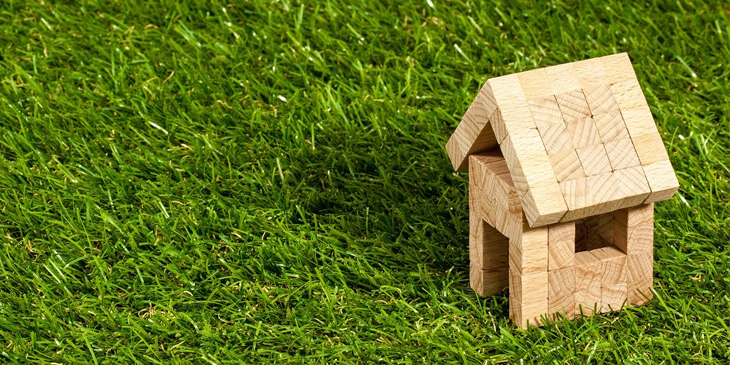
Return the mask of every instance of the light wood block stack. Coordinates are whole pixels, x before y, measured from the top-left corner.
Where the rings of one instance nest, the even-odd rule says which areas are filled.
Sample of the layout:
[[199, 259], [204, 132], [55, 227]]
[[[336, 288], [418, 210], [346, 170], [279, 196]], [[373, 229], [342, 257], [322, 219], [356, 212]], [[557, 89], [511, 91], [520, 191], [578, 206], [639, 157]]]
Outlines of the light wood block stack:
[[661, 138], [628, 57], [625, 53], [492, 78], [486, 82], [447, 143], [447, 151], [455, 170], [469, 170], [470, 238], [470, 285], [481, 295], [510, 288], [510, 316], [519, 326], [540, 325], [540, 317], [560, 313], [568, 317], [616, 310], [625, 305], [641, 305], [651, 298], [653, 251], [653, 202], [670, 199], [679, 186]]

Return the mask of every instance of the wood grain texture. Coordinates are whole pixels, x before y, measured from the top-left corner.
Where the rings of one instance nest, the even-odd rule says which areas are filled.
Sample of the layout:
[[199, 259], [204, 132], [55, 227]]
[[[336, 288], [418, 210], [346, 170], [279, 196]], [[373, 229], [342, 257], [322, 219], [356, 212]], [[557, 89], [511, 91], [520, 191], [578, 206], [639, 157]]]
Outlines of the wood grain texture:
[[627, 257], [625, 254], [614, 247], [604, 247], [590, 252], [601, 261], [601, 296], [602, 312], [609, 312], [615, 310], [620, 309], [626, 301], [628, 296], [627, 275]]
[[669, 159], [652, 115], [647, 106], [632, 109], [622, 110], [622, 115], [626, 125], [629, 134], [640, 161], [641, 165], [648, 165]]
[[644, 204], [616, 211], [613, 215], [615, 220], [624, 227], [633, 227], [642, 224], [653, 222], [654, 218], [654, 204]]
[[478, 212], [479, 216], [503, 235], [510, 238], [518, 238], [522, 223], [522, 207], [516, 191], [512, 183], [506, 161], [498, 149], [477, 153], [470, 156], [470, 196], [479, 197], [479, 201], [472, 203], [473, 199], [469, 198], [474, 207], [472, 209]]
[[606, 313], [619, 310], [628, 303], [628, 282], [620, 282], [622, 283], [610, 284], [601, 287], [601, 303], [602, 305], [601, 312]]
[[548, 227], [543, 227], [531, 228], [528, 224], [523, 224], [522, 231], [517, 239], [511, 239], [509, 243], [509, 264], [510, 268], [516, 271], [521, 275], [525, 275], [534, 273], [547, 271], [548, 259]]
[[565, 223], [559, 223], [548, 225], [548, 270], [555, 270], [564, 268], [574, 266], [575, 262], [574, 257], [575, 251], [576, 231], [575, 233], [576, 225], [574, 222], [569, 222]]
[[544, 97], [528, 100], [528, 104], [537, 128], [550, 126], [550, 125], [563, 123], [562, 114], [555, 98], [552, 94]]
[[542, 142], [548, 154], [551, 155], [566, 151], [573, 150], [573, 146], [570, 135], [569, 135], [565, 124], [561, 123], [557, 124], [552, 124], [540, 126], [538, 127], [538, 131], [542, 140]]
[[611, 112], [619, 112], [619, 106], [614, 97], [610, 86], [606, 84], [599, 85], [583, 89], [584, 94], [591, 113], [592, 115], [603, 114]]
[[[507, 162], [508, 166], [519, 164], [524, 172], [528, 186], [533, 186], [545, 182], [557, 182], [549, 161], [548, 156], [539, 133], [537, 129], [528, 129], [510, 134], [507, 139], [511, 140], [509, 146], [511, 146], [515, 153], [503, 153]], [[516, 185], [516, 188], [521, 196], [526, 192], [527, 188]], [[516, 183], [515, 177], [513, 172], [513, 179]]]
[[566, 128], [569, 134], [574, 147], [579, 148], [600, 144], [601, 142], [600, 136], [598, 133], [598, 129], [592, 117], [582, 117], [578, 118], [566, 119]]
[[564, 268], [548, 271], [548, 283], [549, 287], [548, 294], [548, 313], [553, 314], [558, 313], [562, 314], [567, 318], [573, 318], [575, 311], [575, 295], [576, 291], [575, 278], [575, 270], [574, 266], [570, 266]]
[[627, 255], [622, 252], [618, 249], [614, 247], [605, 247], [597, 249], [591, 251], [591, 253], [601, 261], [601, 280], [602, 286], [609, 284], [618, 284], [627, 282], [627, 272], [626, 265]]
[[585, 173], [589, 176], [611, 172], [612, 168], [607, 154], [603, 144], [599, 144], [591, 146], [575, 149], [579, 157]]
[[523, 211], [531, 227], [539, 227], [558, 222], [563, 218], [567, 211], [565, 200], [560, 198], [561, 193], [560, 186], [555, 182], [548, 182], [534, 186], [522, 197]]
[[653, 250], [654, 225], [653, 204], [643, 204], [638, 206], [626, 209], [619, 210], [614, 213], [615, 220], [614, 243], [616, 247], [626, 254], [632, 254], [648, 252]]
[[608, 242], [608, 246], [613, 245], [613, 231], [615, 220], [613, 212], [608, 213], [594, 216], [586, 218], [583, 221], [587, 229], [591, 231], [602, 239]]
[[651, 190], [650, 194], [643, 203], [650, 203], [670, 199], [678, 189], [679, 185], [675, 174], [670, 162], [667, 160], [643, 166], [644, 173]]
[[514, 270], [510, 269], [509, 279], [510, 295], [509, 301], [510, 311], [510, 315], [514, 323], [519, 327], [525, 329], [528, 325], [537, 326], [542, 326], [541, 316], [546, 316], [548, 312], [548, 271], [524, 275]]
[[498, 107], [498, 105], [494, 95], [494, 91], [492, 90], [490, 85], [486, 82], [485, 82], [479, 92], [479, 96], [478, 100], [482, 103], [482, 105], [485, 110], [487, 115], [491, 115], [495, 112]]
[[642, 167], [638, 166], [634, 166], [619, 170], [614, 171], [615, 179], [620, 182], [619, 191], [619, 195], [622, 197], [620, 203], [616, 209], [620, 209], [635, 206], [645, 201], [647, 197], [651, 194], [651, 191]]
[[477, 294], [482, 296], [496, 293], [503, 290], [509, 286], [508, 277], [504, 272], [500, 271], [483, 270], [474, 262], [470, 262], [470, 286]]
[[601, 142], [606, 143], [613, 141], [630, 138], [627, 128], [623, 120], [623, 117], [620, 111], [617, 110], [605, 113], [595, 114], [593, 116]]
[[507, 135], [507, 132], [503, 116], [500, 108], [498, 107], [489, 119], [490, 120], [490, 124], [493, 130], [495, 137], [500, 145], [502, 144]]
[[564, 120], [569, 121], [572, 119], [586, 118], [591, 116], [590, 110], [583, 93], [581, 90], [576, 90], [554, 95], [561, 111]]
[[620, 195], [620, 184], [611, 172], [562, 182], [560, 184], [569, 210], [560, 221], [564, 222], [610, 212], [616, 209], [625, 197]]
[[608, 83], [613, 83], [636, 79], [636, 75], [628, 55], [627, 53], [620, 53], [618, 54], [610, 55], [599, 58]]
[[605, 149], [612, 168], [614, 171], [624, 169], [631, 167], [639, 166], [640, 164], [639, 158], [634, 147], [633, 141], [627, 138], [625, 139], [620, 139], [605, 143]]
[[475, 213], [470, 215], [470, 240], [469, 245], [471, 257], [481, 269], [488, 270], [500, 270], [504, 269], [505, 279], [507, 274], [506, 270], [509, 263], [509, 245], [508, 238], [503, 235], [480, 218]]
[[551, 82], [552, 90], [554, 95], [562, 94], [567, 92], [578, 91], [582, 88], [572, 63], [563, 64], [554, 66], [546, 67], [545, 70]]
[[611, 91], [618, 106], [622, 111], [644, 107], [647, 107], [648, 105], [637, 79], [630, 79], [621, 82], [613, 83], [610, 86]]
[[509, 135], [524, 129], [532, 129], [536, 128], [528, 103], [517, 74], [508, 75], [490, 79], [486, 82], [494, 92], [495, 99], [500, 109], [505, 131]]
[[620, 111], [630, 137], [635, 138], [643, 135], [652, 134], [660, 135], [659, 133], [650, 110], [647, 105], [642, 107], [631, 109], [623, 109]]
[[529, 100], [553, 95], [552, 90], [551, 81], [544, 68], [540, 68], [532, 70], [518, 73], [517, 75], [521, 85], [526, 100]]
[[574, 149], [571, 149], [550, 155], [549, 158], [558, 182], [570, 180], [585, 177], [587, 176], [584, 170], [578, 155]]
[[653, 296], [651, 290], [653, 283], [653, 252], [647, 252], [627, 255], [628, 281], [628, 301], [629, 305], [642, 305], [647, 303]]
[[601, 57], [574, 62], [572, 63], [573, 69], [579, 81], [580, 88], [585, 90], [602, 85], [607, 84], [607, 77], [603, 69]]
[[475, 101], [469, 108], [447, 143], [446, 149], [452, 163], [452, 167], [458, 171], [464, 171], [468, 169], [468, 155], [477, 151], [492, 148], [497, 146], [498, 142], [489, 122], [489, 115], [479, 102]]
[[600, 311], [601, 307], [601, 261], [589, 251], [575, 253], [575, 279], [576, 291], [575, 295], [576, 309], [577, 314], [591, 315], [596, 310]]
[[542, 140], [537, 129], [529, 129], [513, 133], [508, 136], [500, 147], [510, 169], [510, 173], [516, 189], [521, 199], [522, 208], [531, 226], [542, 226], [557, 222], [567, 210], [564, 201], [560, 199], [560, 189]]
[[657, 162], [668, 161], [669, 157], [667, 153], [660, 135], [652, 133], [631, 138], [640, 162], [643, 166], [652, 164]]

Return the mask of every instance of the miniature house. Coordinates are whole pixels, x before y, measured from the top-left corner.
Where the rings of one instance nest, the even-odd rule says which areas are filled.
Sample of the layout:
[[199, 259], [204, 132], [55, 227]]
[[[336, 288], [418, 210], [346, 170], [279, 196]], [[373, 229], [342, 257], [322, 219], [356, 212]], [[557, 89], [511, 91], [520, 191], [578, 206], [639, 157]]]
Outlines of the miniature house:
[[623, 53], [488, 79], [448, 141], [446, 148], [455, 171], [469, 171], [469, 217], [470, 285], [478, 294], [483, 295], [509, 288], [509, 315], [519, 327], [542, 324], [541, 317], [553, 318], [558, 313], [569, 318], [616, 310], [625, 305], [641, 305], [651, 298], [653, 254], [653, 203], [671, 198], [679, 185], [668, 156], [627, 54]]

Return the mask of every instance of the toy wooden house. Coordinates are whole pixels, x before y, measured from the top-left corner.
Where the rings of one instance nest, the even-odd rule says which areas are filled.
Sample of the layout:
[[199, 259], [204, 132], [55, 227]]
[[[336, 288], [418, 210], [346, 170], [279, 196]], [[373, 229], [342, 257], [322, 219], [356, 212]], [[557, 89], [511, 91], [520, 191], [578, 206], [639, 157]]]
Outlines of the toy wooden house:
[[567, 317], [617, 310], [624, 305], [641, 305], [651, 298], [653, 254], [653, 203], [671, 198], [679, 185], [668, 156], [627, 54], [623, 53], [488, 79], [445, 146], [455, 170], [469, 171], [470, 237], [470, 284], [481, 295], [509, 288], [510, 316], [518, 326], [541, 325], [540, 317], [561, 313]]

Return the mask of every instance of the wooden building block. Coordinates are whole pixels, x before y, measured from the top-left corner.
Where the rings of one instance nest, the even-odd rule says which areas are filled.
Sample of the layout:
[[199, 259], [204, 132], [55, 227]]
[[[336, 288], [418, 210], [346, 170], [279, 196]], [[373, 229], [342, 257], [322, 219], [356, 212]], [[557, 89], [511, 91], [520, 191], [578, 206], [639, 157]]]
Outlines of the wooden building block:
[[628, 286], [627, 282], [618, 283], [607, 285], [602, 287], [601, 292], [602, 312], [606, 313], [619, 310], [628, 303]]
[[560, 186], [568, 208], [569, 209], [565, 216], [561, 220], [561, 222], [568, 222], [585, 217], [588, 215], [583, 216], [585, 208], [590, 206], [592, 203], [592, 198], [587, 177], [561, 181]]
[[621, 139], [605, 143], [605, 149], [612, 168], [614, 171], [624, 169], [631, 167], [639, 166], [640, 162], [632, 141], [628, 139]]
[[602, 57], [599, 59], [602, 65], [602, 68], [606, 76], [607, 83], [613, 83], [636, 79], [636, 75], [630, 61], [627, 53], [620, 53], [618, 54], [610, 55]]
[[495, 98], [494, 93], [489, 84], [485, 82], [479, 92], [478, 100], [482, 105], [485, 110], [486, 115], [490, 116], [497, 110], [498, 106], [497, 102]]
[[509, 240], [509, 267], [522, 275], [526, 275], [539, 272], [547, 271], [548, 259], [548, 228], [544, 227], [530, 228], [527, 224], [523, 224], [521, 235], [516, 239]]
[[531, 187], [544, 182], [554, 181], [557, 185], [557, 182], [538, 131], [535, 129], [529, 129], [513, 133], [507, 137], [500, 147], [509, 168], [516, 189], [521, 197]]
[[551, 83], [553, 94], [556, 95], [574, 91], [580, 91], [581, 87], [580, 81], [577, 76], [572, 64], [570, 63], [547, 67], [545, 69]]
[[[547, 162], [547, 153], [543, 144], [542, 139], [537, 129], [527, 129], [516, 132], [507, 137], [515, 151], [515, 161], [511, 161], [509, 160], [513, 155], [504, 154], [507, 160], [508, 166], [512, 163], [516, 163], [518, 158], [522, 164], [523, 168], [531, 164], [531, 162], [542, 158]], [[531, 184], [545, 181], [555, 177], [554, 176], [551, 171], [546, 173], [544, 178], [532, 178]]]
[[501, 118], [504, 123], [504, 129], [508, 135], [526, 129], [532, 129], [536, 128], [527, 100], [521, 86], [518, 76], [514, 74], [490, 79], [487, 82], [491, 88], [495, 93], [495, 99], [501, 111]]
[[619, 107], [608, 84], [602, 84], [588, 88], [584, 88], [583, 91], [591, 113], [592, 115], [603, 114], [613, 112], [619, 112]]
[[626, 139], [630, 138], [626, 125], [624, 122], [621, 112], [617, 110], [618, 111], [611, 111], [606, 113], [594, 114], [593, 116], [600, 138], [603, 143], [607, 143], [618, 140]]
[[584, 170], [578, 155], [575, 149], [571, 149], [560, 152], [550, 155], [549, 158], [558, 182], [560, 182], [575, 179], [587, 176], [585, 170]]
[[638, 166], [634, 166], [619, 170], [614, 171], [614, 175], [617, 181], [621, 184], [619, 187], [620, 195], [625, 197], [616, 209], [620, 209], [638, 205], [646, 200], [651, 191], [646, 178], [642, 167]]
[[[481, 218], [503, 235], [513, 239], [518, 237], [522, 228], [522, 206], [516, 190], [514, 188], [505, 160], [500, 151], [495, 149], [470, 156], [470, 203], [471, 209], [477, 212]], [[478, 196], [481, 202], [472, 203], [471, 195]]]
[[591, 116], [590, 110], [583, 93], [581, 90], [576, 90], [560, 94], [556, 94], [556, 100], [560, 108], [563, 119], [567, 122], [573, 119], [582, 119]]
[[517, 74], [519, 80], [526, 100], [530, 100], [552, 95], [552, 88], [550, 80], [544, 68], [536, 69], [523, 72]]
[[[649, 134], [654, 134], [659, 136], [659, 133], [650, 110], [647, 105], [642, 107], [633, 109], [622, 109], [621, 113], [629, 135], [632, 139]], [[640, 146], [635, 146], [636, 148]]]
[[559, 313], [565, 315], [566, 318], [573, 318], [575, 311], [575, 268], [572, 266], [550, 271], [548, 273], [549, 290], [548, 295], [548, 313], [551, 314]]
[[500, 292], [509, 286], [508, 277], [503, 271], [486, 270], [479, 268], [475, 262], [470, 262], [470, 286], [478, 295], [483, 296], [495, 293]]
[[587, 177], [587, 183], [590, 187], [591, 197], [592, 197], [591, 206], [587, 211], [589, 216], [608, 213], [616, 209], [620, 200], [621, 195], [620, 194], [621, 183], [616, 179], [614, 174], [610, 172], [600, 174]]
[[591, 253], [601, 261], [601, 286], [618, 284], [627, 282], [627, 271], [626, 267], [627, 263], [627, 255], [616, 248], [611, 246], [592, 250]]
[[512, 214], [517, 214], [521, 216], [522, 211], [521, 206], [520, 199], [517, 192], [514, 187], [509, 173], [499, 175], [495, 175], [494, 178], [495, 198], [496, 202], [505, 210]]
[[643, 167], [657, 162], [668, 161], [669, 158], [660, 136], [652, 133], [635, 137], [631, 139], [635, 147], [640, 162]]
[[643, 203], [650, 203], [670, 199], [679, 188], [679, 184], [670, 162], [667, 160], [643, 166], [644, 173], [651, 190], [651, 194], [646, 199]]
[[461, 121], [447, 144], [447, 150], [453, 166], [455, 170], [464, 171], [468, 169], [468, 155], [477, 151], [492, 148], [497, 146], [498, 142], [489, 122], [490, 111], [487, 110], [479, 100], [481, 93], [467, 110]]
[[497, 108], [494, 113], [490, 116], [489, 121], [495, 135], [495, 137], [500, 145], [502, 144], [507, 135], [507, 132], [504, 120], [502, 114], [501, 109]]
[[[531, 226], [540, 226], [553, 223], [560, 219], [567, 209], [564, 202], [555, 198], [560, 192], [557, 180], [537, 129], [530, 129], [513, 133], [504, 141], [500, 147], [507, 162], [515, 188], [520, 196], [523, 210]], [[542, 199], [534, 199], [536, 195]]]
[[604, 173], [611, 172], [612, 168], [607, 154], [603, 144], [599, 144], [591, 146], [575, 149], [579, 157], [584, 170], [588, 176], [597, 175]]
[[576, 291], [575, 295], [576, 309], [576, 314], [591, 315], [596, 310], [600, 311], [601, 307], [601, 261], [589, 251], [575, 253], [575, 279]]
[[574, 258], [575, 251], [576, 231], [575, 233], [576, 225], [573, 221], [566, 223], [559, 223], [548, 225], [548, 270], [556, 270], [568, 267], [572, 267], [575, 263]]
[[474, 211], [477, 216], [492, 226], [496, 226], [496, 217], [493, 211], [494, 201], [489, 199], [488, 195], [483, 193], [483, 191], [472, 182], [470, 182], [470, 211]]
[[644, 204], [636, 207], [620, 210], [615, 212], [614, 239], [614, 245], [623, 252], [627, 254], [633, 254], [647, 252], [651, 252], [653, 248], [654, 223], [653, 218], [653, 204]]
[[575, 62], [572, 63], [573, 69], [576, 75], [579, 80], [580, 88], [584, 90], [591, 89], [598, 86], [607, 84], [607, 77], [603, 69], [601, 58], [594, 58]]
[[653, 251], [648, 251], [646, 252], [635, 253], [627, 255], [628, 278], [627, 280], [630, 285], [634, 285], [645, 281], [653, 276]]
[[648, 106], [640, 86], [637, 79], [631, 79], [611, 84], [610, 88], [619, 107], [622, 111], [644, 107]]
[[590, 252], [601, 261], [601, 310], [603, 313], [620, 309], [627, 300], [628, 294], [626, 260], [626, 255], [622, 252], [613, 247], [603, 247]]
[[476, 217], [476, 214], [470, 214], [470, 225], [473, 229], [470, 235], [470, 253], [474, 252], [473, 259], [481, 269], [488, 270], [503, 270], [506, 278], [509, 261], [509, 239], [503, 235], [484, 221]]
[[645, 252], [641, 253], [627, 255], [628, 279], [628, 305], [642, 305], [647, 303], [653, 296], [651, 290], [653, 283], [653, 252]]
[[619, 194], [620, 184], [616, 179], [612, 172], [561, 182], [560, 185], [567, 203], [569, 210], [560, 221], [564, 222], [571, 221], [578, 219], [610, 212], [616, 209], [621, 202], [621, 197]]
[[[476, 270], [473, 274], [477, 276], [472, 285], [471, 277], [472, 273], [470, 271], [470, 285], [472, 288], [478, 295], [483, 296], [489, 295], [501, 292], [509, 287], [508, 277], [503, 270], [491, 270], [484, 269], [480, 270]], [[482, 286], [477, 286], [479, 282]]]
[[510, 307], [510, 314], [514, 322], [520, 327], [524, 329], [529, 325], [538, 326], [542, 325], [541, 316], [546, 316], [548, 312], [548, 292], [549, 288], [547, 271], [526, 275], [522, 275], [516, 271], [510, 269], [509, 281], [510, 295], [509, 303]]
[[527, 101], [537, 128], [549, 126], [555, 124], [563, 124], [562, 115], [556, 100], [553, 95], [542, 97], [529, 100]]
[[581, 118], [574, 118], [566, 120], [566, 128], [569, 134], [574, 147], [579, 148], [600, 144], [601, 140], [594, 120], [590, 117], [583, 117]]
[[538, 131], [548, 155], [553, 155], [565, 151], [569, 151], [574, 149], [570, 135], [569, 135], [565, 124], [561, 122], [558, 124], [552, 124], [540, 126], [538, 127]]
[[543, 183], [532, 186], [530, 190], [522, 197], [523, 211], [527, 220], [531, 227], [539, 227], [558, 222], [560, 221], [567, 211], [565, 200], [550, 198], [560, 196], [561, 192], [560, 188], [557, 182], [548, 181]]
[[617, 223], [624, 227], [634, 227], [639, 225], [653, 222], [654, 218], [654, 204], [642, 204], [629, 208], [615, 211], [613, 215]]

